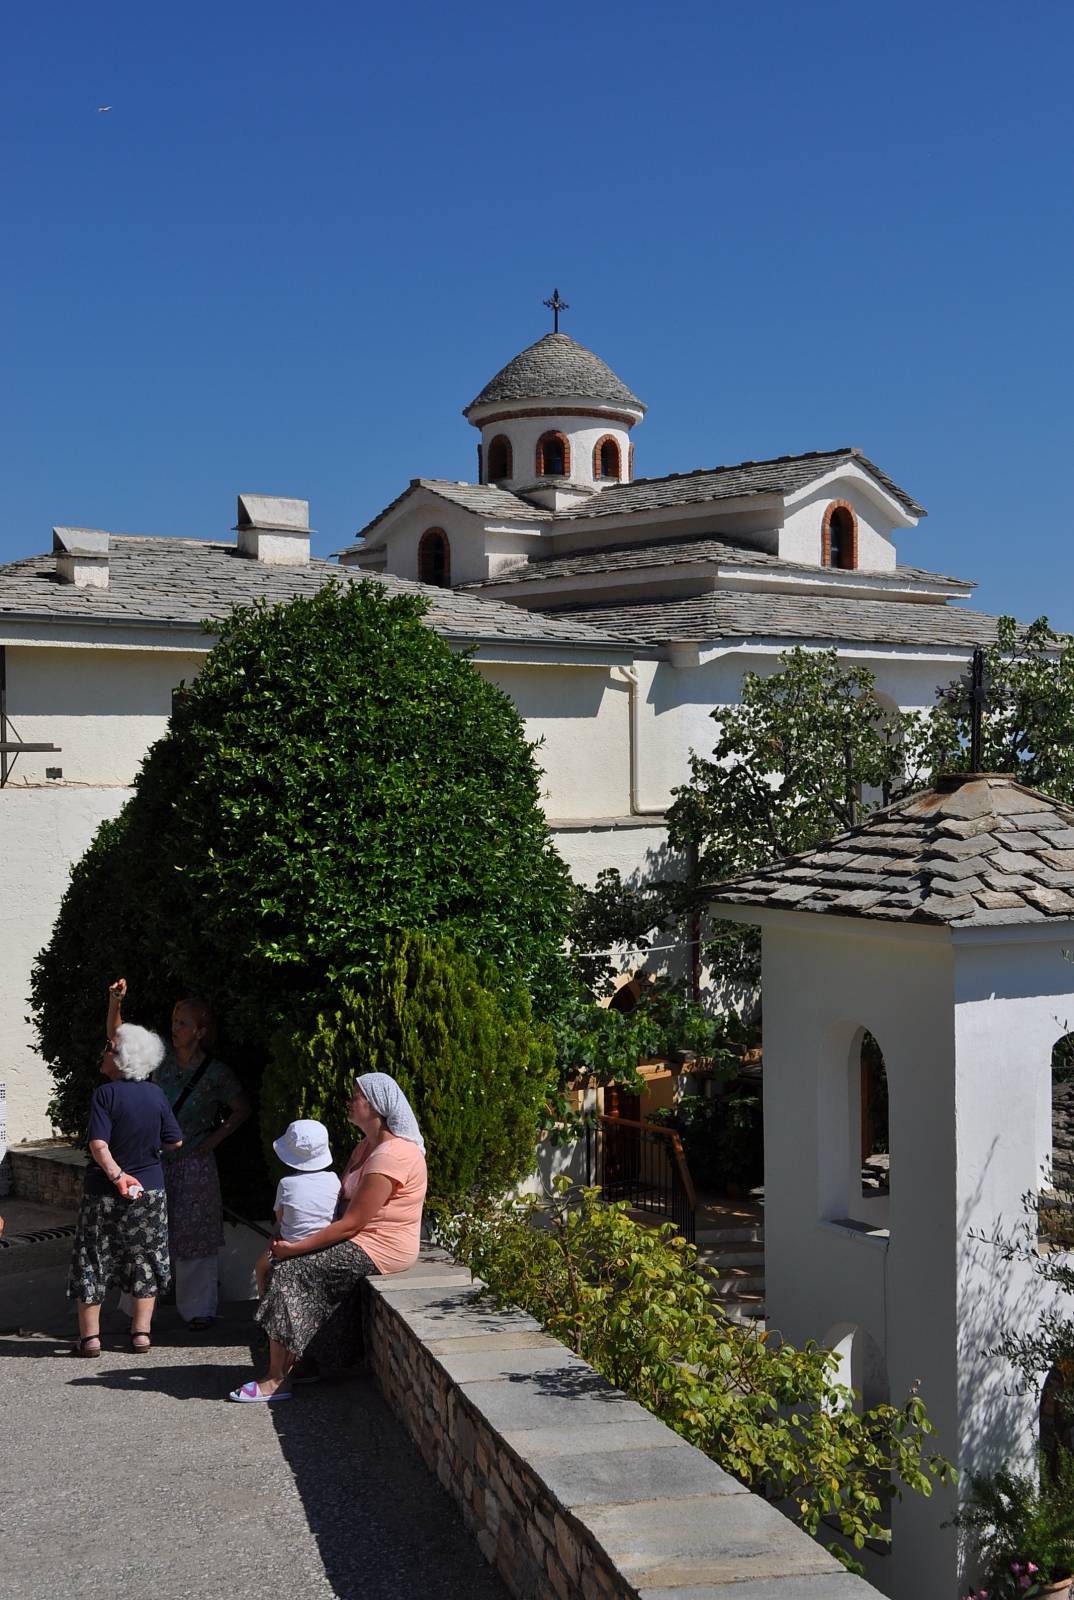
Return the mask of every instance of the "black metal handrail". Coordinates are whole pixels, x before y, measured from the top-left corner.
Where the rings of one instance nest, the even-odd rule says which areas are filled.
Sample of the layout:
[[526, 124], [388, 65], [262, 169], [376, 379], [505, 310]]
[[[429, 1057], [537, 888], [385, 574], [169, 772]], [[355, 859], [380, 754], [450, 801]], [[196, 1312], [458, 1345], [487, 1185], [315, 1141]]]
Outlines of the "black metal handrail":
[[682, 1236], [692, 1243], [695, 1239], [696, 1197], [679, 1136], [672, 1130], [602, 1115], [597, 1118], [597, 1182], [607, 1200], [626, 1200], [631, 1208], [663, 1216], [672, 1221]]

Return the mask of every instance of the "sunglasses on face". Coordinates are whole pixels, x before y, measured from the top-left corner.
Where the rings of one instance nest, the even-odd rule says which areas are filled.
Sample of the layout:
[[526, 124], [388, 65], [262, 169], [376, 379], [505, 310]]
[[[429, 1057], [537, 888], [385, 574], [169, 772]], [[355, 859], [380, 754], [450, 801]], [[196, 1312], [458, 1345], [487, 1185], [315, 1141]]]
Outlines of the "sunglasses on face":
[[102, 1057], [110, 1054], [114, 1054], [116, 1047], [113, 1041], [107, 1040], [102, 1052]]

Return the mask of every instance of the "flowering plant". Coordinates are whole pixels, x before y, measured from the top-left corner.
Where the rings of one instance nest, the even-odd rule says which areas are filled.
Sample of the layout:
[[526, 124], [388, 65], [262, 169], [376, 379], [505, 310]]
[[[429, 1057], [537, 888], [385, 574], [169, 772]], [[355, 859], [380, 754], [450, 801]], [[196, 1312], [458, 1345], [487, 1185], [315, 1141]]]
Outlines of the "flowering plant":
[[954, 1525], [969, 1532], [983, 1561], [986, 1588], [969, 1592], [972, 1600], [1033, 1600], [1045, 1587], [1074, 1574], [1074, 1457], [1060, 1449], [1054, 1471], [1042, 1456], [1037, 1473], [1018, 1473], [1005, 1466], [990, 1475], [972, 1475], [970, 1502], [953, 1520]]

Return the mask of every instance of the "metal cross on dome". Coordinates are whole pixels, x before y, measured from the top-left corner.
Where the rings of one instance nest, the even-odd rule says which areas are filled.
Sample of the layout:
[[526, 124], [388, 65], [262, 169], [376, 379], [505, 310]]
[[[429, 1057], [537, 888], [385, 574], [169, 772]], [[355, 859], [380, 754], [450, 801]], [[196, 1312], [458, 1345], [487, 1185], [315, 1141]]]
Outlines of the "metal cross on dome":
[[554, 332], [559, 333], [559, 312], [569, 309], [568, 303], [561, 301], [558, 288], [554, 288], [552, 297], [543, 301], [544, 305], [554, 311]]

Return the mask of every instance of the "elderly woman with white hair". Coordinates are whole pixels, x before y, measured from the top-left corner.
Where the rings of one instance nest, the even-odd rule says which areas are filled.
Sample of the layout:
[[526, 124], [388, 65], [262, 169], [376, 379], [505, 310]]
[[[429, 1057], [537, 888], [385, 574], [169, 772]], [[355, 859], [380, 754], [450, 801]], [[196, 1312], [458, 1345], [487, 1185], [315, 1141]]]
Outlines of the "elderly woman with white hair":
[[274, 1240], [269, 1250], [275, 1265], [255, 1319], [270, 1337], [270, 1365], [266, 1379], [246, 1383], [229, 1397], [238, 1403], [290, 1399], [292, 1381], [312, 1380], [320, 1366], [343, 1368], [355, 1365], [362, 1355], [360, 1292], [363, 1278], [406, 1270], [417, 1260], [427, 1177], [424, 1142], [415, 1115], [402, 1089], [388, 1074], [376, 1072], [356, 1078], [346, 1114], [363, 1136], [343, 1173], [336, 1221], [298, 1241]]
[[177, 1148], [183, 1137], [164, 1092], [148, 1079], [164, 1059], [165, 1047], [158, 1035], [130, 1023], [117, 1028], [102, 1052], [100, 1071], [108, 1081], [96, 1089], [91, 1100], [88, 1131], [91, 1162], [86, 1172], [69, 1277], [68, 1296], [78, 1302], [79, 1334], [75, 1354], [85, 1357], [100, 1356], [100, 1307], [109, 1288], [117, 1287], [134, 1298], [129, 1348], [138, 1354], [150, 1349], [150, 1328], [156, 1297], [170, 1282], [167, 1215], [161, 1148]]

